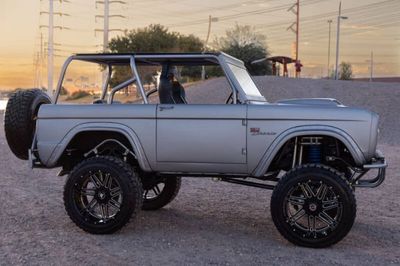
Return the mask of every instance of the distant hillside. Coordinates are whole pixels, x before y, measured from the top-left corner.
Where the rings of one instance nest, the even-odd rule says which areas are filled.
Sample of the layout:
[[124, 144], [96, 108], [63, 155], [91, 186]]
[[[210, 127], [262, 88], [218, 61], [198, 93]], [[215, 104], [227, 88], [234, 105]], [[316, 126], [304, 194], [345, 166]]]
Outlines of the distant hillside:
[[[274, 102], [280, 99], [291, 98], [316, 98], [320, 97], [331, 98], [335, 98], [345, 105], [364, 108], [377, 112], [380, 116], [381, 140], [387, 143], [400, 143], [400, 84], [392, 83], [342, 81], [307, 79], [299, 79], [265, 76], [253, 77], [261, 92], [269, 102]], [[205, 101], [217, 103], [223, 103], [227, 94], [227, 84], [224, 78], [219, 78], [206, 81], [206, 82], [192, 86], [187, 92], [188, 97], [194, 102], [200, 103]]]
[[[400, 83], [400, 77], [377, 77], [372, 79], [372, 82], [385, 82], [396, 83]], [[367, 78], [355, 78], [354, 81], [368, 81], [371, 79]]]

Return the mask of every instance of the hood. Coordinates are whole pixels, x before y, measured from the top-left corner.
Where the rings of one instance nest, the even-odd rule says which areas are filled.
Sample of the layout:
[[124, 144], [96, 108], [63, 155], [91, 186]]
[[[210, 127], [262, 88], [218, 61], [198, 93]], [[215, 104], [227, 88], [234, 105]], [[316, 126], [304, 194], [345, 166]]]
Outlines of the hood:
[[284, 99], [276, 102], [282, 104], [301, 105], [315, 105], [320, 106], [335, 107], [333, 106], [340, 107], [344, 107], [344, 105], [337, 100], [332, 98], [297, 98], [293, 99]]

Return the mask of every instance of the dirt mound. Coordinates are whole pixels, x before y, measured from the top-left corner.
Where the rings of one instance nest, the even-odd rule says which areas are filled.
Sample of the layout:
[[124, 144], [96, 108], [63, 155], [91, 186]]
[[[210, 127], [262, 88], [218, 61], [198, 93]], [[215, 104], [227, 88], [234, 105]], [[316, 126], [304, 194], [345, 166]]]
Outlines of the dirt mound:
[[[274, 102], [281, 99], [294, 98], [335, 98], [344, 104], [348, 106], [364, 108], [377, 112], [380, 116], [380, 141], [391, 144], [400, 144], [400, 120], [398, 116], [400, 112], [400, 83], [362, 82], [325, 80], [284, 78], [280, 77], [262, 76], [253, 78], [261, 92], [269, 102]], [[195, 102], [208, 102], [219, 103], [224, 102], [227, 96], [227, 83], [224, 77], [207, 81], [201, 84], [195, 85], [188, 89], [187, 93], [190, 99], [196, 99]]]

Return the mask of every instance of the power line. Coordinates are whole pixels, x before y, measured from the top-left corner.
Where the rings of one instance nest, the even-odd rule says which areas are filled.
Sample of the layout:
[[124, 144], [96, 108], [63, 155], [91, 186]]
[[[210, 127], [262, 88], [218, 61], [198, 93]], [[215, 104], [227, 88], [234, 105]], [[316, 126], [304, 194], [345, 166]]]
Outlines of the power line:
[[[220, 21], [223, 21], [235, 19], [242, 17], [253, 15], [259, 15], [269, 13], [273, 13], [273, 12], [286, 10], [292, 6], [292, 4], [285, 4], [283, 5], [275, 6], [262, 9], [243, 12], [218, 17]], [[184, 27], [208, 23], [208, 20], [202, 19], [197, 19], [199, 20], [190, 21], [182, 22], [184, 23], [169, 24], [165, 25], [168, 27]], [[328, 1], [326, 0], [304, 0], [301, 5], [309, 5], [317, 3], [323, 1]]]
[[[398, 1], [394, 2], [393, 0], [387, 0], [378, 3], [370, 4], [357, 7], [353, 8], [343, 9], [343, 12], [347, 14], [352, 16], [353, 19], [354, 17], [353, 13], [354, 14], [359, 13], [359, 15], [365, 14], [365, 11], [369, 12], [371, 8], [372, 9], [377, 12], [374, 14], [381, 15], [385, 15], [385, 13], [383, 12], [378, 12], [379, 9], [383, 7], [384, 8], [391, 8], [391, 7], [384, 4], [390, 3], [394, 3], [396, 8], [396, 5], [400, 4]], [[303, 24], [306, 23], [312, 23], [314, 26], [316, 21], [321, 20], [325, 21], [328, 18], [333, 18], [336, 14], [336, 12], [327, 12], [322, 14], [314, 15], [302, 18]], [[283, 20], [285, 21], [281, 21], [272, 23], [266, 23], [256, 24], [255, 27], [259, 27], [264, 28], [266, 27], [271, 28], [276, 27], [280, 27], [284, 24], [287, 24], [291, 22], [290, 20]]]

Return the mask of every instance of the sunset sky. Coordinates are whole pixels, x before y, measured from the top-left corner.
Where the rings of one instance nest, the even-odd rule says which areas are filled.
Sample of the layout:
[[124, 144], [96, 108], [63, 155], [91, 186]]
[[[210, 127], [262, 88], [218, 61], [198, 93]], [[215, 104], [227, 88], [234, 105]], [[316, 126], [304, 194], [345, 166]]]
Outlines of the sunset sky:
[[[111, 4], [111, 15], [122, 15], [126, 18], [115, 17], [110, 19], [110, 29], [132, 29], [158, 23], [169, 27], [170, 30], [188, 34], [192, 33], [204, 40], [207, 32], [209, 14], [219, 19], [212, 24], [211, 40], [223, 34], [236, 23], [240, 25], [253, 25], [256, 31], [266, 35], [269, 49], [272, 55], [291, 55], [291, 47], [295, 37], [293, 33], [286, 30], [295, 19], [294, 13], [286, 11], [295, 0], [255, 0], [249, 1], [227, 0], [168, 0], [125, 0], [126, 4], [116, 3]], [[350, 17], [342, 21], [340, 61], [350, 62], [357, 77], [365, 77], [369, 75], [369, 61], [372, 50], [374, 54], [374, 76], [400, 76], [400, 0], [342, 0], [342, 15]], [[0, 89], [9, 89], [17, 87], [33, 87], [37, 78], [35, 64], [41, 45], [41, 35], [43, 39], [44, 49], [47, 42], [47, 30], [48, 16], [44, 12], [48, 11], [48, 0], [0, 0]], [[103, 14], [103, 4], [95, 4], [95, 0], [72, 0], [62, 3], [58, 0], [54, 2], [55, 12], [69, 13], [69, 16], [55, 16], [55, 25], [65, 29], [55, 29], [55, 80], [57, 80], [60, 66], [68, 55], [78, 52], [95, 52], [101, 50], [102, 32], [95, 33], [95, 29], [102, 29], [102, 18], [95, 19], [95, 15]], [[328, 25], [327, 20], [332, 19], [331, 66], [335, 58], [336, 22], [339, 0], [300, 0], [300, 42], [299, 56], [304, 66], [303, 76], [312, 77], [320, 77], [327, 74], [328, 34]], [[46, 85], [46, 58], [43, 62], [43, 85]], [[111, 37], [122, 33], [118, 31], [110, 33]]]

